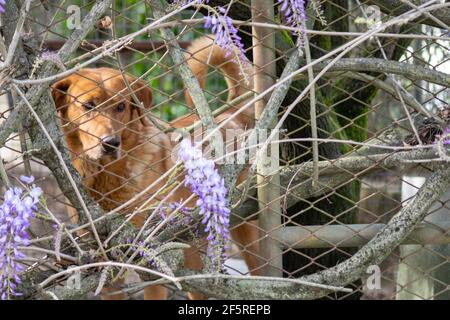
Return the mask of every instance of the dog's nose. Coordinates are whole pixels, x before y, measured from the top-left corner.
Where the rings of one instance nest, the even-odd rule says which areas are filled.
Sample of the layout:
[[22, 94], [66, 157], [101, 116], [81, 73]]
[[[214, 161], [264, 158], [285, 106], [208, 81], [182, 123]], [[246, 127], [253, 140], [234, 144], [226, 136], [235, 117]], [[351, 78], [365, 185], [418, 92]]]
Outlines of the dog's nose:
[[103, 151], [107, 154], [111, 154], [115, 153], [118, 149], [120, 145], [121, 141], [119, 136], [109, 136], [102, 139], [102, 145]]

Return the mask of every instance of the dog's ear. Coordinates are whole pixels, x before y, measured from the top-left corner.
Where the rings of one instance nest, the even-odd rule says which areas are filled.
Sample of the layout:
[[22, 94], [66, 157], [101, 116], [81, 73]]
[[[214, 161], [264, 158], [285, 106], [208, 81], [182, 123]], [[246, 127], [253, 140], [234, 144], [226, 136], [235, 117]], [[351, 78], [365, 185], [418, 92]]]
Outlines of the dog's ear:
[[[130, 77], [129, 81], [132, 83], [135, 82], [132, 86], [135, 95], [140, 101], [133, 101], [134, 105], [134, 108], [136, 108], [139, 117], [143, 125], [145, 126], [149, 124], [149, 122], [146, 118], [145, 111], [152, 106], [152, 102], [153, 96], [151, 88], [142, 80], [135, 81], [136, 79]], [[142, 104], [146, 110], [138, 106]]]
[[150, 108], [152, 105], [153, 96], [152, 91], [148, 85], [142, 80], [138, 80], [133, 86], [134, 91], [137, 97], [143, 104], [146, 109]]
[[58, 112], [60, 112], [64, 114], [67, 108], [69, 101], [67, 98], [67, 92], [69, 88], [72, 85], [73, 81], [72, 75], [68, 77], [58, 81], [50, 86], [54, 102]]

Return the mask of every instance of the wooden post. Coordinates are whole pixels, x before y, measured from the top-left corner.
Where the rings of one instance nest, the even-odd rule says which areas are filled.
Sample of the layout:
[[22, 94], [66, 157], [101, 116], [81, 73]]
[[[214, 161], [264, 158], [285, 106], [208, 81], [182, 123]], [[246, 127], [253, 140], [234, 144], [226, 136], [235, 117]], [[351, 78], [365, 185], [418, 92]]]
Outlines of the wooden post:
[[[279, 165], [279, 147], [277, 145], [267, 149], [272, 151], [269, 157], [266, 152], [258, 159], [257, 173], [258, 191], [258, 199], [260, 211], [259, 216], [259, 225], [261, 229], [260, 254], [263, 260], [263, 267], [261, 271], [261, 275], [282, 277], [282, 251], [279, 242], [274, 239], [274, 231], [279, 228], [281, 224], [280, 200], [280, 181], [277, 168]], [[255, 94], [259, 94], [269, 87], [274, 84], [276, 75], [275, 50], [275, 39], [274, 30], [267, 28], [253, 27], [252, 31], [253, 37], [253, 60], [255, 67], [254, 88]], [[252, 22], [267, 22], [272, 23], [274, 19], [274, 0], [251, 0], [252, 12]], [[256, 117], [258, 120], [264, 109], [269, 97], [267, 95], [264, 99], [260, 100], [255, 104]]]

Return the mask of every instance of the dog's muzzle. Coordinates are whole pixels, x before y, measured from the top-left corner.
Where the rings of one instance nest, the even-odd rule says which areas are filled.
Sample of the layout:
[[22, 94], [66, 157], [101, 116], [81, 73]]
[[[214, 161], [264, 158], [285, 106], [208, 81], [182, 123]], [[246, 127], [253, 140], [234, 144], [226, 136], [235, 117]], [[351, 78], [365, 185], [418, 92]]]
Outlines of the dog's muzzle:
[[114, 155], [118, 154], [121, 141], [120, 136], [109, 136], [102, 139], [102, 150], [105, 155]]

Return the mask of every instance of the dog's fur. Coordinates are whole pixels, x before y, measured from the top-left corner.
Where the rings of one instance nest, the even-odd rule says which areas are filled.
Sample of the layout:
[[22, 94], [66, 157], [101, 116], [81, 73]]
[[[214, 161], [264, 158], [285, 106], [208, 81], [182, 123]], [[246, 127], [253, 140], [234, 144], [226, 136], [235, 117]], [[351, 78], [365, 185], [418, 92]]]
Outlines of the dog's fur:
[[[174, 146], [168, 135], [156, 127], [146, 116], [141, 108], [150, 108], [152, 103], [152, 90], [142, 81], [129, 76], [123, 76], [120, 71], [108, 68], [82, 69], [76, 73], [55, 83], [51, 87], [54, 99], [74, 166], [83, 178], [84, 184], [91, 194], [105, 210], [111, 210], [128, 201], [170, 169], [173, 165], [171, 154]], [[199, 82], [204, 88], [209, 64], [223, 71], [229, 87], [228, 100], [232, 100], [252, 88], [252, 83], [245, 83], [242, 75], [231, 54], [230, 57], [209, 38], [204, 37], [193, 42], [186, 55], [187, 60]], [[245, 223], [231, 232], [235, 241], [246, 249], [243, 254], [250, 269], [256, 272], [258, 267], [257, 252], [257, 229], [250, 223]], [[252, 108], [249, 108], [227, 124], [225, 128], [248, 128], [253, 126], [254, 117]], [[185, 262], [187, 268], [202, 269], [201, 260], [196, 249], [187, 249]], [[160, 299], [166, 297], [166, 290], [158, 285], [145, 289], [145, 299]], [[109, 137], [120, 139], [120, 146], [114, 151], [107, 153], [102, 140]], [[129, 212], [158, 190], [166, 181], [162, 181], [123, 212]], [[195, 114], [174, 121], [173, 127], [181, 128], [190, 125], [199, 118]], [[188, 198], [191, 193], [185, 188], [179, 188], [169, 201], [177, 201]], [[217, 123], [227, 119], [235, 110], [231, 109], [216, 118]], [[132, 221], [140, 227], [147, 217], [138, 214]], [[124, 78], [125, 77], [139, 101], [134, 101]], [[192, 107], [192, 99], [186, 93], [186, 102]], [[247, 77], [251, 80], [252, 75], [249, 67]], [[77, 221], [75, 213], [73, 220]], [[161, 200], [160, 196], [154, 200]]]

